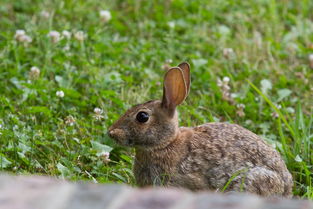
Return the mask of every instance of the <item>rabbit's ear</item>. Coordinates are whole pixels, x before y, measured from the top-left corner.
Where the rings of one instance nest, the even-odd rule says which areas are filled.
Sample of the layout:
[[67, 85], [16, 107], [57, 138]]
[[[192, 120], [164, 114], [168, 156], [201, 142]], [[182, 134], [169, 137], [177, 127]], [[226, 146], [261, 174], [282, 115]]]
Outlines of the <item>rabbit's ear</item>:
[[174, 114], [176, 106], [177, 106], [183, 102], [187, 95], [187, 88], [183, 72], [179, 67], [174, 67], [169, 69], [165, 75], [164, 79], [163, 96], [162, 103], [162, 107], [163, 107], [169, 110], [170, 115]]
[[187, 89], [187, 95], [189, 94], [190, 88], [191, 79], [190, 74], [190, 65], [186, 62], [184, 62], [180, 64], [179, 63], [178, 67], [181, 68], [184, 75], [185, 80]]

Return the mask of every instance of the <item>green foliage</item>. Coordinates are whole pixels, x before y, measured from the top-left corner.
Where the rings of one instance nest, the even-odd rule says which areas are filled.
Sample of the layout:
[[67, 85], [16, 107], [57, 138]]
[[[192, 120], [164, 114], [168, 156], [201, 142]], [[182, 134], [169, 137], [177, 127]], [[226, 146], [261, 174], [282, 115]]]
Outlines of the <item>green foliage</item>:
[[[280, 151], [295, 180], [294, 194], [304, 198], [313, 198], [313, 135], [312, 70], [307, 56], [313, 53], [313, 1], [236, 1], [230, 0], [218, 1], [206, 0], [140, 1], [134, 0], [118, 1], [74, 0], [60, 1], [2, 0], [0, 4], [0, 164], [1, 170], [17, 173], [40, 173], [73, 180], [90, 180], [96, 182], [117, 182], [135, 184], [131, 169], [134, 151], [115, 145], [106, 135], [106, 130], [125, 110], [134, 104], [161, 97], [162, 89], [161, 84], [165, 65], [176, 65], [183, 61], [189, 61], [192, 69], [192, 85], [189, 97], [179, 109], [181, 126], [193, 126], [211, 121], [227, 121], [237, 123], [260, 135]], [[22, 42], [14, 34], [21, 28], [26, 34], [33, 40], [29, 43]], [[100, 10], [109, 10], [113, 18], [107, 22], [101, 21]], [[48, 34], [52, 31], [58, 31], [61, 39], [54, 42]], [[62, 35], [63, 29], [72, 32], [71, 39]], [[78, 31], [83, 31], [84, 40], [79, 40]], [[34, 66], [38, 67], [40, 74], [30, 70]], [[94, 111], [96, 107], [102, 110]]]

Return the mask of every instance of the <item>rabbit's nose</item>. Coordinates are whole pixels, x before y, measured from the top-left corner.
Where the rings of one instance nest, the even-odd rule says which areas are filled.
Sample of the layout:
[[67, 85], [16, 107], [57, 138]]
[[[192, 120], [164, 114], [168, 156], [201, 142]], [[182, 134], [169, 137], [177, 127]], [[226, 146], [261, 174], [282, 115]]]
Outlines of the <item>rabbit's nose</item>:
[[108, 133], [109, 137], [113, 138], [115, 130], [116, 129], [111, 129], [113, 130], [108, 130], [107, 135]]
[[116, 128], [114, 129], [109, 130], [111, 129], [108, 130], [108, 135], [112, 138], [118, 138], [122, 137], [124, 132], [123, 131], [123, 130]]

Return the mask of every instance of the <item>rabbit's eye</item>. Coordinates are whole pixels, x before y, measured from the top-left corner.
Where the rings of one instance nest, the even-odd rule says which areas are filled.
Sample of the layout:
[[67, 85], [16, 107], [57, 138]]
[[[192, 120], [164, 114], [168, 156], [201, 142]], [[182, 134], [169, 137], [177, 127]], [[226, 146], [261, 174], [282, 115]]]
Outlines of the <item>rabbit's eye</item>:
[[137, 121], [141, 123], [143, 123], [147, 122], [149, 118], [149, 114], [145, 112], [141, 111], [142, 112], [139, 112], [136, 116]]

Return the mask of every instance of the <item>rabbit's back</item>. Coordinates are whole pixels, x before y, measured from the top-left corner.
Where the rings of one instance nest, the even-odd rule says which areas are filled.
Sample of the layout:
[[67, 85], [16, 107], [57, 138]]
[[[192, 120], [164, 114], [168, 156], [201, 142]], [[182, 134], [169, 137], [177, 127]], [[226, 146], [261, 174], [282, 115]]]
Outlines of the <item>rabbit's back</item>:
[[[290, 195], [292, 187], [292, 178], [278, 152], [257, 135], [240, 126], [234, 124], [220, 123], [208, 123], [192, 129], [192, 137], [184, 139], [186, 143], [186, 154], [182, 160], [178, 163], [178, 172], [181, 179], [180, 183], [184, 183], [184, 187], [194, 188], [195, 190], [207, 188], [214, 189], [225, 189], [229, 191], [238, 191], [242, 190], [263, 195], [277, 194], [281, 194], [286, 196]], [[181, 132], [187, 131], [189, 128], [181, 128]]]

